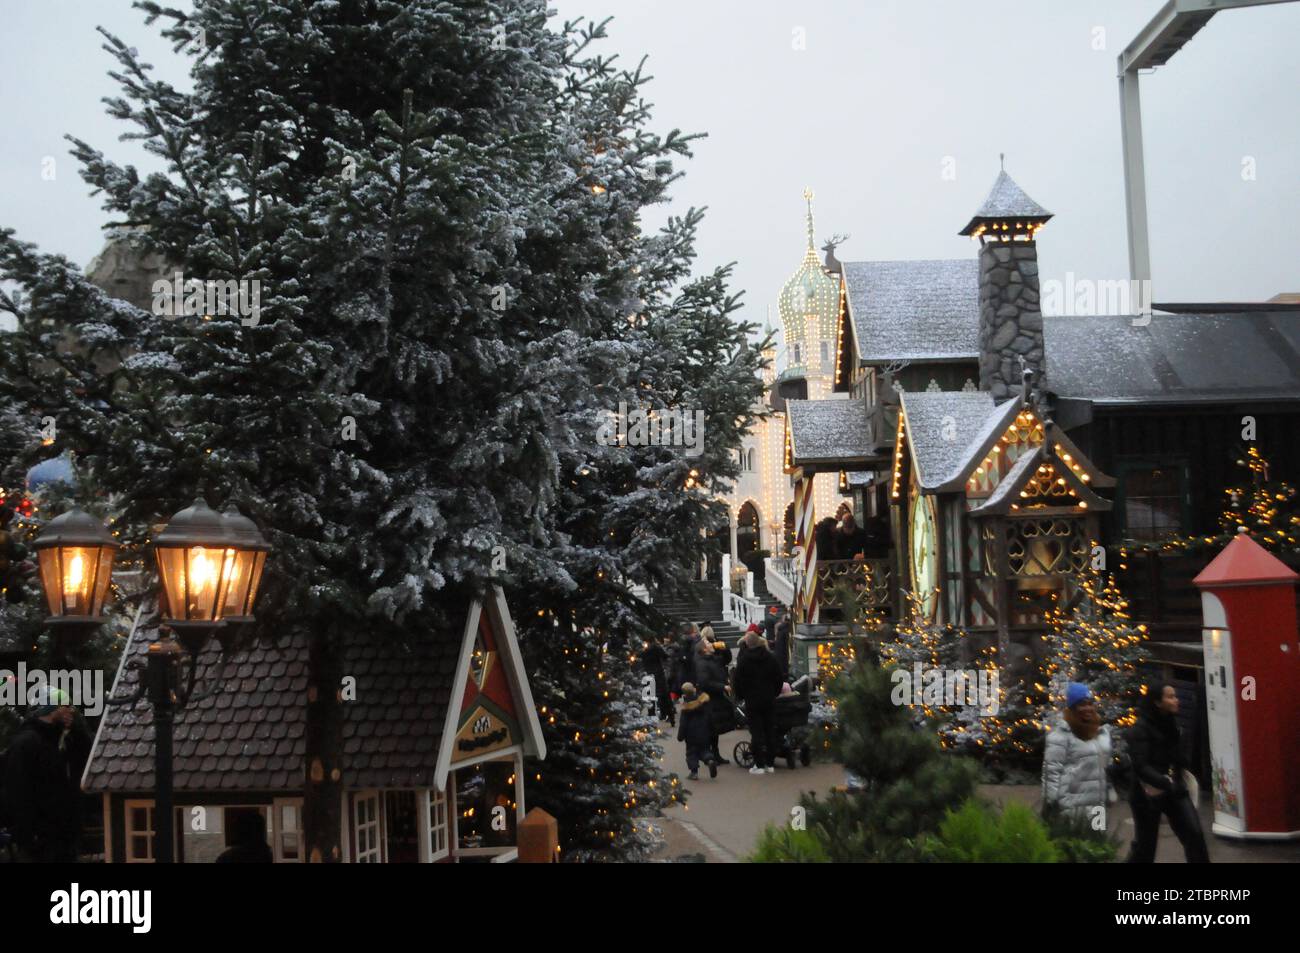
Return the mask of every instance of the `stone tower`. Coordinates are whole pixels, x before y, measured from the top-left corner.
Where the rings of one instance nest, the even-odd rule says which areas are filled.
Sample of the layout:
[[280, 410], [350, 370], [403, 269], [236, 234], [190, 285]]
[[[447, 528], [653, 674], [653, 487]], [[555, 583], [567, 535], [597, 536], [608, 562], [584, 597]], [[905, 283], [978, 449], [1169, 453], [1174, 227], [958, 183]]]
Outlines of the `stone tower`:
[[1036, 234], [1052, 214], [1033, 201], [1003, 170], [998, 176], [985, 202], [959, 234], [979, 239], [981, 245], [979, 261], [980, 350], [979, 386], [1000, 402], [1022, 391], [1024, 371], [1031, 371], [1041, 380], [1045, 367]]

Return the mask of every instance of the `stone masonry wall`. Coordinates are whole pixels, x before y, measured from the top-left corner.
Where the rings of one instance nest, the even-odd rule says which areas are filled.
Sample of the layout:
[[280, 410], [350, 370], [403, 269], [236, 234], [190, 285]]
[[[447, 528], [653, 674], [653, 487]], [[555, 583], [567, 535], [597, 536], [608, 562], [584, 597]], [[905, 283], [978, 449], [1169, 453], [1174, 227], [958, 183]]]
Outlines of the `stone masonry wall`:
[[980, 388], [991, 392], [995, 401], [1002, 402], [1023, 390], [1023, 369], [1031, 369], [1042, 379], [1044, 367], [1043, 326], [1040, 308], [1039, 281], [1036, 242], [991, 242], [981, 246], [979, 275], [980, 297]]

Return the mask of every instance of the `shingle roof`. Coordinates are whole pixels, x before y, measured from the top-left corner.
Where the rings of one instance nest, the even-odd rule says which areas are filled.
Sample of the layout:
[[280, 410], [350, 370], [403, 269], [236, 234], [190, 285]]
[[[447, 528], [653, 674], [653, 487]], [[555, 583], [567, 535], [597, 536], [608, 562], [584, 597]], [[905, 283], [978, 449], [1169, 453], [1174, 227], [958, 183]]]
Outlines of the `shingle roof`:
[[1134, 316], [1044, 316], [1046, 387], [1061, 397], [1088, 399], [1098, 404], [1231, 402], [1245, 400], [1300, 400], [1300, 313], [1292, 311], [1207, 314], [1152, 314], [1148, 326], [1134, 325]]
[[941, 260], [845, 262], [843, 268], [848, 307], [854, 326], [860, 360], [870, 362], [901, 360], [960, 360], [978, 357], [979, 314], [978, 259]]
[[[300, 635], [271, 648], [257, 644], [222, 663], [215, 639], [200, 657], [195, 693], [201, 696], [176, 714], [174, 730], [174, 784], [177, 791], [300, 791], [303, 787], [306, 719], [307, 641]], [[447, 631], [409, 648], [378, 639], [350, 641], [344, 648], [343, 671], [356, 679], [356, 700], [343, 704], [343, 783], [348, 787], [431, 787], [460, 647], [460, 636]], [[143, 701], [132, 708], [107, 708], [85, 776], [86, 791], [134, 792], [153, 789], [153, 710]], [[157, 632], [156, 624], [137, 626], [125, 651], [125, 658], [143, 656]], [[138, 672], [122, 666], [113, 694], [121, 698], [138, 681]]]
[[1028, 196], [1005, 171], [1001, 171], [984, 202], [973, 216], [970, 222], [959, 234], [968, 235], [982, 221], [993, 219], [1019, 219], [1048, 220], [1053, 215]]
[[906, 437], [920, 486], [925, 490], [934, 490], [944, 485], [956, 474], [967, 455], [967, 449], [987, 425], [988, 418], [997, 412], [991, 393], [984, 391], [918, 392], [902, 393], [902, 409], [906, 423]]
[[787, 400], [787, 413], [791, 436], [792, 454], [796, 464], [826, 461], [858, 461], [871, 455], [872, 442], [865, 400], [833, 400]]

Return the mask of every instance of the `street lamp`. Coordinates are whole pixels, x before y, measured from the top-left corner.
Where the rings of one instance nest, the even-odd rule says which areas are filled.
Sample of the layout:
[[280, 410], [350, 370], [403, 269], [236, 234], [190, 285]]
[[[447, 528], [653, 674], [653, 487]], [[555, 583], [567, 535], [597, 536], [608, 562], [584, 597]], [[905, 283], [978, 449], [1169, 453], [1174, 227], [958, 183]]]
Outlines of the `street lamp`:
[[[166, 863], [174, 862], [172, 731], [175, 714], [191, 697], [199, 654], [213, 634], [232, 624], [249, 623], [269, 545], [251, 521], [232, 506], [220, 515], [200, 499], [175, 515], [154, 541], [162, 588], [162, 624], [160, 636], [148, 645], [144, 662], [129, 659], [127, 666], [144, 672], [130, 698], [108, 699], [111, 705], [132, 705], [147, 697], [153, 709], [155, 736], [155, 799], [156, 839], [163, 846], [155, 860]], [[98, 521], [78, 509], [52, 520], [33, 546], [38, 551], [41, 576], [60, 652], [65, 638], [85, 638], [103, 621], [102, 609], [118, 544]], [[183, 648], [190, 654], [188, 685], [179, 685]]]
[[119, 546], [100, 521], [80, 509], [74, 509], [51, 520], [32, 547], [38, 552], [39, 570], [50, 615], [47, 621], [54, 631], [57, 648], [61, 654], [71, 641], [81, 641], [103, 623], [102, 608], [111, 577], [113, 558]]

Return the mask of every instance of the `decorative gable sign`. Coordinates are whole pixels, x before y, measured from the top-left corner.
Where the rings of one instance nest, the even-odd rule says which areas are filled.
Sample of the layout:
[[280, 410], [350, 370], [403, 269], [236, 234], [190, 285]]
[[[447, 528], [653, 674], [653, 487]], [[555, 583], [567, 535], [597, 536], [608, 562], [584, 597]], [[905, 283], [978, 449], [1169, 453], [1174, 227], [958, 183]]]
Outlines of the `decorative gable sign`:
[[514, 703], [504, 671], [496, 637], [489, 620], [489, 613], [481, 612], [476, 636], [470, 656], [459, 720], [459, 728], [455, 737], [451, 758], [452, 764], [518, 744], [521, 736]]
[[451, 770], [501, 752], [517, 751], [526, 756], [545, 758], [545, 743], [504, 595], [499, 587], [492, 587], [481, 598], [473, 601], [465, 627], [435, 775], [435, 787], [443, 787]]

